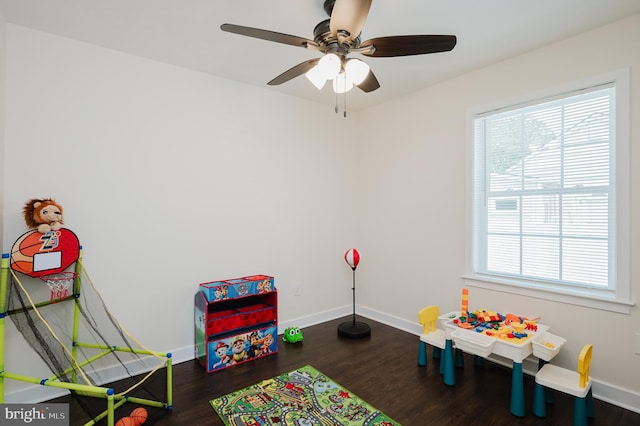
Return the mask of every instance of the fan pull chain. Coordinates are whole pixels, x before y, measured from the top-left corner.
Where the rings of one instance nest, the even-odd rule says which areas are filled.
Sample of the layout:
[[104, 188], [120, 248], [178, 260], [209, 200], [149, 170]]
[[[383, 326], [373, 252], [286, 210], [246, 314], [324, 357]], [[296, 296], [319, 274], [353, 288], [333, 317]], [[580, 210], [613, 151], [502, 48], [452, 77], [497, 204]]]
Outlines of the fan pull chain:
[[347, 116], [347, 93], [345, 90], [344, 95], [344, 104], [343, 117], [346, 118]]
[[[344, 93], [343, 108], [343, 117], [346, 118], [347, 116], [347, 104], [346, 100], [347, 96], [345, 91]], [[336, 97], [334, 110], [336, 114], [339, 113], [339, 105], [338, 107], [339, 102], [338, 98], [338, 94], [336, 91], [335, 95]]]

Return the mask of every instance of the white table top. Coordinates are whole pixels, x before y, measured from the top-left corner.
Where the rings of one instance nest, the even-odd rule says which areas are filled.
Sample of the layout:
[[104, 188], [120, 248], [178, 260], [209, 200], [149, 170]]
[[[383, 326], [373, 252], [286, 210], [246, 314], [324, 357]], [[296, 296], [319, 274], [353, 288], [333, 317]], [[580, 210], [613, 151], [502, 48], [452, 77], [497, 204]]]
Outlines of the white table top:
[[[526, 334], [534, 336], [525, 339], [517, 340], [508, 340], [501, 338], [489, 336], [485, 334], [481, 335], [487, 337], [491, 340], [483, 339], [487, 342], [493, 341], [490, 353], [501, 356], [514, 361], [520, 363], [526, 358], [533, 353], [532, 341], [537, 337], [549, 329], [549, 326], [543, 325], [538, 323], [535, 331], [528, 330]], [[451, 319], [444, 324], [447, 338], [453, 340], [457, 337], [465, 339], [465, 343], [469, 344], [469, 341], [477, 340], [478, 331], [470, 329], [459, 328]], [[479, 352], [483, 352], [482, 348], [478, 348]], [[475, 353], [471, 347], [470, 352]], [[456, 336], [451, 335], [456, 331]]]

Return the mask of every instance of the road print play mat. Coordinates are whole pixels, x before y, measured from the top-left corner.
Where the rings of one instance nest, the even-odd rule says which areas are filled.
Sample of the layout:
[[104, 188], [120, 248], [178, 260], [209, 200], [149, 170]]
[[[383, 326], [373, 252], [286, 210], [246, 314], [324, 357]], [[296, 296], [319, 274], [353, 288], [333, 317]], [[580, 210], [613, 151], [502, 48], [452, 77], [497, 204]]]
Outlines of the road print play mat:
[[280, 375], [243, 389], [233, 392], [210, 401], [211, 405], [227, 426], [245, 425], [306, 426], [316, 425], [369, 426], [399, 426], [400, 424], [391, 419], [381, 412], [312, 367], [308, 365], [291, 372]]

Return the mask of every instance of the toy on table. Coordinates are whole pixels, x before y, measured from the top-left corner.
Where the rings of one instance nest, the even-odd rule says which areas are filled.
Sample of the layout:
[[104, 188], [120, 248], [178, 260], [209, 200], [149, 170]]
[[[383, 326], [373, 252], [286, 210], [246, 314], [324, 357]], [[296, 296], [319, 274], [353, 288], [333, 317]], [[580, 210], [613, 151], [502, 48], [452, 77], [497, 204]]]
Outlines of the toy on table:
[[[499, 313], [485, 310], [469, 311], [467, 317], [460, 317], [452, 321], [457, 327], [471, 330], [501, 339], [526, 339], [533, 335], [527, 332], [533, 332], [537, 331], [537, 322], [518, 317], [513, 314], [503, 315]], [[518, 318], [517, 322], [514, 317]]]
[[461, 316], [466, 317], [467, 317], [469, 313], [468, 306], [468, 289], [463, 287], [462, 292], [462, 301], [461, 312]]
[[283, 341], [287, 342], [288, 343], [296, 343], [301, 342], [303, 341], [303, 337], [301, 329], [298, 327], [289, 327], [284, 330], [283, 337]]
[[530, 319], [509, 313], [505, 315], [496, 312], [483, 309], [472, 311], [469, 310], [468, 297], [469, 296], [468, 289], [464, 288], [462, 291], [462, 299], [461, 312], [459, 317], [454, 319], [452, 322], [460, 328], [472, 330], [497, 338], [511, 340], [525, 339], [532, 336], [526, 331], [537, 332], [537, 326], [536, 322], [539, 318]]

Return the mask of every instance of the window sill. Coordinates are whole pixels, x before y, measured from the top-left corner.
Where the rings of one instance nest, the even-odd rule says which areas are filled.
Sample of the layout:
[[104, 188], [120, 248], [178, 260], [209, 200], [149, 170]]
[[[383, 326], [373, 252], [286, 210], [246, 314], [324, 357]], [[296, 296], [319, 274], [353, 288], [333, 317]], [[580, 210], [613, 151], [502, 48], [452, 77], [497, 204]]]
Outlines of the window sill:
[[537, 288], [512, 280], [496, 278], [492, 276], [468, 274], [463, 276], [466, 286], [481, 288], [524, 296], [553, 301], [602, 310], [625, 314], [631, 314], [631, 308], [636, 305], [634, 302], [615, 299], [611, 297], [600, 297], [577, 290], [572, 292], [563, 291], [541, 285]]

